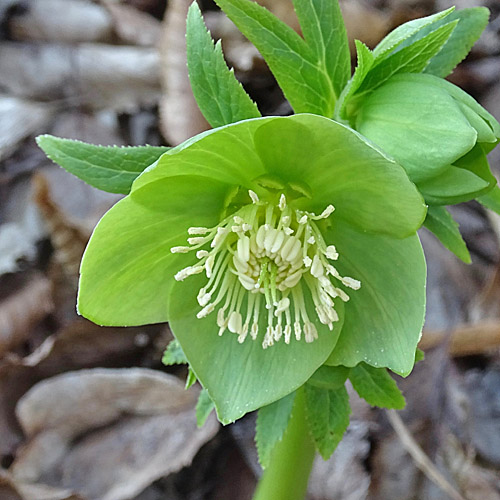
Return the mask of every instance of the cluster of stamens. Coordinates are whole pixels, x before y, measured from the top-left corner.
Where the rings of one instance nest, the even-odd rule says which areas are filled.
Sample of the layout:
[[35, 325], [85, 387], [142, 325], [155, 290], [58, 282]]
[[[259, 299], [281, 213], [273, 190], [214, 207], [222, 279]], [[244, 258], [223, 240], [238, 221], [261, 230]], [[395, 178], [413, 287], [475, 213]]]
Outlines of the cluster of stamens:
[[197, 299], [201, 309], [197, 314], [197, 318], [203, 318], [216, 310], [220, 336], [226, 329], [238, 335], [238, 340], [241, 344], [249, 334], [254, 341], [259, 336], [259, 322], [264, 304], [267, 312], [267, 325], [262, 344], [263, 348], [267, 348], [284, 337], [285, 343], [289, 343], [293, 333], [298, 341], [303, 335], [306, 342], [313, 342], [318, 336], [314, 322], [310, 320], [306, 305], [307, 299], [305, 293], [309, 292], [318, 319], [331, 330], [338, 317], [333, 299], [349, 300], [349, 296], [335, 284], [341, 283], [354, 290], [360, 289], [360, 282], [352, 278], [342, 277], [330, 261], [338, 260], [338, 253], [333, 245], [327, 246], [316, 222], [329, 217], [335, 209], [331, 204], [319, 215], [294, 209], [288, 205], [285, 197], [282, 193], [278, 205], [260, 201], [256, 193], [248, 191], [253, 204], [246, 205], [213, 228], [193, 227], [188, 229], [188, 246], [172, 247], [171, 253], [187, 253], [196, 250], [197, 264], [183, 269], [176, 274], [175, 279], [181, 281], [189, 276], [205, 272], [208, 282], [199, 291]]

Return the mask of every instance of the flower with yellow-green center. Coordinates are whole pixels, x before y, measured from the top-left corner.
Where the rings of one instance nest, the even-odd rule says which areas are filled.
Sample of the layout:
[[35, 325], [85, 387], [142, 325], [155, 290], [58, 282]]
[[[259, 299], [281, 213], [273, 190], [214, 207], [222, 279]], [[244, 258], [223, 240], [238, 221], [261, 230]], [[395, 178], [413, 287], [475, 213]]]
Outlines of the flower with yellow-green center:
[[302, 385], [322, 364], [354, 366], [361, 361], [405, 375], [411, 371], [424, 315], [425, 263], [416, 231], [425, 217], [427, 206], [401, 166], [384, 155], [355, 131], [326, 118], [306, 114], [247, 120], [206, 132], [167, 152], [135, 180], [130, 194], [115, 205], [98, 224], [83, 258], [78, 301], [79, 312], [98, 324], [126, 326], [168, 321], [195, 374], [214, 400], [220, 420], [226, 423], [286, 395]]

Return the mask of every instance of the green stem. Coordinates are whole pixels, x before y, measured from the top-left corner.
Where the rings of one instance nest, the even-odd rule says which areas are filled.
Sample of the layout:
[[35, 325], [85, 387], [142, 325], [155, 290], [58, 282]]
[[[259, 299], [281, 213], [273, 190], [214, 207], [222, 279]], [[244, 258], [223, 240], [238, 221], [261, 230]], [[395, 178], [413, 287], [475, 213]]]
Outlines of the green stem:
[[298, 389], [295, 399], [294, 406], [288, 427], [284, 434], [282, 441], [277, 444], [270, 463], [259, 482], [253, 500], [304, 500], [315, 453], [314, 445], [310, 437], [305, 418], [305, 399], [303, 390]]

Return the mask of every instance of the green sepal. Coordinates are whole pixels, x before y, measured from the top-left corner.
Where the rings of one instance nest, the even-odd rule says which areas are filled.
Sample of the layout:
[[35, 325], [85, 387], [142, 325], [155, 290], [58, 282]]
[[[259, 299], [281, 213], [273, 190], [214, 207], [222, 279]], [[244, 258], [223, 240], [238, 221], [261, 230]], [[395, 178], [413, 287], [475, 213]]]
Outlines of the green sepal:
[[293, 0], [294, 7], [306, 42], [312, 50], [330, 80], [336, 98], [340, 95], [350, 76], [351, 69], [350, 56], [347, 34], [338, 0]]
[[455, 7], [452, 7], [444, 11], [425, 17], [409, 21], [399, 26], [388, 34], [373, 50], [374, 57], [378, 59], [382, 59], [388, 55], [400, 45], [414, 35], [420, 32], [424, 28], [428, 26], [432, 29], [435, 27], [435, 23], [439, 20], [447, 18], [455, 9]]
[[361, 281], [361, 289], [348, 293], [350, 299], [345, 306], [345, 321], [338, 341], [326, 364], [334, 366], [345, 366], [352, 367], [363, 361], [376, 367], [387, 367], [404, 377], [410, 373], [414, 364], [414, 353], [421, 335], [425, 312], [425, 295], [426, 265], [420, 242], [417, 235], [401, 240], [383, 236], [364, 233], [337, 222], [328, 233], [328, 241], [334, 242], [341, 257], [335, 264], [341, 275], [354, 277]]
[[187, 61], [190, 81], [194, 96], [202, 113], [213, 128], [250, 118], [256, 118], [261, 116], [255, 104], [250, 98], [236, 78], [233, 70], [229, 70], [225, 62], [220, 40], [215, 46], [209, 33], [206, 28], [199, 7], [195, 1], [188, 10], [186, 29]]
[[453, 163], [472, 149], [476, 142], [477, 133], [467, 120], [453, 96], [442, 86], [433, 84], [429, 79], [439, 80], [429, 75], [405, 75], [395, 76], [364, 99], [356, 120], [356, 129], [392, 156], [405, 168], [411, 180], [417, 183], [435, 176], [446, 170]]
[[459, 203], [469, 201], [491, 190], [496, 183], [496, 179], [492, 174], [485, 154], [481, 146], [478, 143], [474, 148], [437, 176], [417, 184], [420, 191], [429, 205], [450, 205]]
[[129, 194], [133, 181], [148, 167], [156, 161], [159, 157], [171, 148], [165, 147], [143, 146], [132, 147], [102, 146], [84, 143], [80, 141], [65, 139], [48, 135], [41, 135], [36, 138], [37, 144], [51, 160], [72, 174], [89, 184], [104, 191], [114, 193]]
[[371, 405], [383, 408], [396, 409], [403, 409], [406, 403], [404, 398], [396, 383], [385, 368], [375, 368], [365, 363], [361, 363], [350, 370], [349, 378], [354, 388], [360, 397], [364, 399]]
[[336, 99], [332, 84], [324, 68], [314, 52], [304, 40], [290, 27], [281, 21], [268, 10], [254, 2], [249, 0], [216, 0], [216, 2], [239, 29], [256, 47], [262, 55], [275, 77], [285, 96], [296, 113], [313, 113], [329, 117], [333, 116], [333, 111]]
[[308, 384], [320, 388], [332, 390], [335, 390], [344, 386], [349, 374], [350, 368], [342, 366], [333, 366], [323, 365], [314, 373], [308, 381]]
[[326, 460], [331, 456], [340, 442], [349, 424], [349, 418], [351, 411], [347, 390], [343, 386], [335, 390], [323, 389], [307, 383], [305, 387], [306, 418], [310, 432], [316, 447], [321, 456]]
[[[315, 323], [318, 333], [318, 339], [311, 343], [292, 340], [289, 345], [279, 342], [266, 349], [262, 349], [262, 342], [267, 326], [267, 314], [261, 310], [259, 321], [259, 334], [256, 340], [249, 338], [240, 345], [236, 335], [227, 331], [221, 336], [217, 335], [219, 331], [214, 313], [199, 320], [196, 315], [200, 308], [196, 298], [198, 291], [206, 282], [206, 277], [196, 275], [174, 284], [169, 304], [170, 308], [170, 327], [179, 341], [196, 376], [215, 404], [218, 417], [223, 424], [229, 424], [251, 411], [274, 402], [294, 391], [308, 380], [318, 367], [322, 365], [335, 345], [342, 328], [343, 318], [343, 302], [336, 301], [336, 307], [340, 320], [333, 325], [333, 332], [316, 319]], [[314, 307], [310, 294], [304, 294], [306, 308], [310, 313], [310, 317], [314, 318]], [[241, 310], [242, 316], [246, 315], [244, 302]]]
[[444, 246], [464, 262], [468, 264], [471, 263], [471, 256], [461, 235], [458, 224], [454, 221], [451, 215], [444, 206], [430, 206], [427, 215], [424, 226], [432, 232], [441, 242]]
[[202, 427], [205, 423], [210, 414], [214, 409], [214, 404], [206, 390], [202, 388], [200, 392], [196, 407], [196, 412], [197, 426]]
[[267, 467], [271, 461], [272, 453], [277, 443], [281, 441], [286, 429], [287, 429], [295, 400], [296, 392], [293, 392], [269, 405], [263, 407], [259, 409], [257, 417], [255, 439], [259, 461], [263, 469]]
[[[170, 253], [172, 247], [186, 244], [187, 228], [202, 225], [210, 227], [218, 223], [228, 190], [228, 185], [210, 179], [193, 176], [177, 176], [151, 183], [148, 187], [122, 199], [107, 212], [95, 228], [84, 254], [81, 265], [77, 306], [79, 313], [97, 324], [111, 326], [131, 326], [168, 321], [168, 300], [176, 272], [191, 263], [188, 255]], [[194, 199], [198, 202], [190, 203]]]
[[168, 345], [164, 352], [162, 359], [162, 363], [167, 366], [181, 364], [187, 364], [188, 362], [183, 351], [179, 343], [176, 339], [173, 339]]
[[478, 197], [477, 200], [485, 207], [490, 210], [491, 210], [500, 215], [500, 189], [497, 185], [493, 189], [486, 194]]
[[400, 73], [419, 73], [427, 66], [429, 62], [441, 49], [450, 37], [457, 25], [458, 21], [452, 21], [436, 29], [417, 41], [406, 47], [398, 49], [392, 54], [378, 62], [376, 59], [374, 64], [364, 79], [358, 90], [359, 93], [367, 92], [378, 87], [393, 76]]

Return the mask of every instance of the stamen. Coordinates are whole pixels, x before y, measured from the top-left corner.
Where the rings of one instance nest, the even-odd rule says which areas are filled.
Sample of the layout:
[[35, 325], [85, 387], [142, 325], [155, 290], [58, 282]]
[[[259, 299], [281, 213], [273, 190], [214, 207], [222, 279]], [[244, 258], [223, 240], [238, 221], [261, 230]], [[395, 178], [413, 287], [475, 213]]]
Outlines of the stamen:
[[[267, 309], [267, 325], [261, 338], [262, 348], [267, 348], [284, 338], [285, 344], [289, 344], [293, 333], [297, 341], [301, 340], [303, 334], [306, 343], [312, 342], [318, 337], [317, 324], [325, 325], [331, 330], [338, 317], [335, 307], [335, 300], [349, 301], [349, 296], [336, 285], [336, 279], [342, 286], [357, 290], [362, 283], [353, 278], [341, 276], [335, 267], [328, 262], [340, 258], [334, 244], [327, 245], [320, 230], [315, 221], [329, 217], [334, 211], [333, 205], [328, 205], [318, 217], [313, 213], [293, 209], [284, 194], [280, 195], [278, 204], [261, 202], [256, 193], [250, 190], [249, 195], [252, 203], [226, 217], [214, 228], [192, 227], [188, 228], [188, 243], [193, 246], [171, 247], [171, 253], [182, 253], [195, 252], [198, 262], [179, 271], [174, 278], [180, 282], [187, 277], [206, 271], [207, 282], [197, 293], [197, 301], [201, 308], [197, 314], [197, 319], [205, 318], [217, 309], [215, 321], [219, 329], [218, 334], [222, 335], [227, 330], [237, 335], [237, 341], [242, 344], [248, 335], [254, 340], [259, 337], [259, 321], [261, 309]], [[308, 312], [303, 293], [308, 293], [314, 305]], [[210, 249], [199, 248], [210, 244]]]

